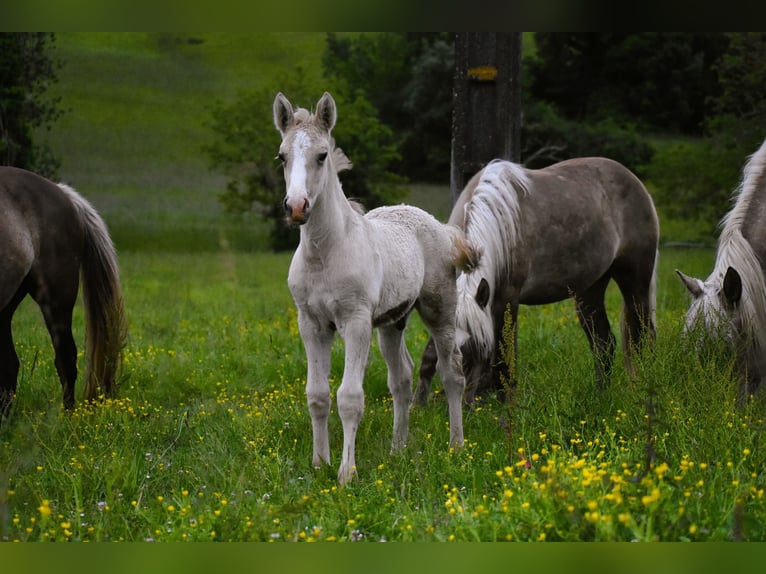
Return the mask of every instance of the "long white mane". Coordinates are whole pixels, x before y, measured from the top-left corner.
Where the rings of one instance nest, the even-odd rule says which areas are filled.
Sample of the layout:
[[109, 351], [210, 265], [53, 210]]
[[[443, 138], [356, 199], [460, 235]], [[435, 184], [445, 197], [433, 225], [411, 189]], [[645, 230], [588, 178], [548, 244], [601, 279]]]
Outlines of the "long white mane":
[[722, 285], [724, 276], [729, 266], [737, 270], [742, 280], [742, 296], [740, 302], [740, 310], [743, 329], [747, 329], [755, 346], [759, 348], [766, 348], [766, 284], [760, 263], [752, 247], [742, 234], [742, 225], [753, 201], [766, 200], [766, 140], [760, 148], [749, 158], [743, 170], [742, 180], [734, 195], [735, 203], [732, 209], [721, 221], [722, 230], [719, 239], [715, 266], [707, 281]]
[[487, 279], [493, 293], [497, 282], [507, 280], [507, 273], [513, 266], [520, 239], [520, 211], [519, 196], [530, 193], [530, 181], [523, 166], [503, 160], [494, 160], [485, 167], [471, 199], [465, 206], [465, 229], [468, 240], [482, 249], [482, 257], [476, 271], [458, 276], [458, 327], [467, 331], [474, 337], [474, 343], [488, 354], [494, 349], [494, 330], [490, 312], [479, 308], [474, 300], [481, 278]]

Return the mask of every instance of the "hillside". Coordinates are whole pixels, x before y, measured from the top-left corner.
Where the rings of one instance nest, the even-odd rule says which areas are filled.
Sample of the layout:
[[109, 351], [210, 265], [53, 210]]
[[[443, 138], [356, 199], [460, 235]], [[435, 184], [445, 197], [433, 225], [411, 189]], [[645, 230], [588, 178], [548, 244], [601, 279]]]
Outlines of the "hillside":
[[56, 38], [56, 54], [64, 63], [54, 90], [66, 112], [46, 136], [61, 163], [60, 178], [76, 187], [96, 205], [111, 227], [119, 248], [143, 248], [161, 244], [167, 249], [214, 248], [222, 241], [246, 248], [253, 248], [252, 223], [223, 217], [216, 195], [223, 187], [223, 177], [210, 171], [202, 146], [211, 138], [207, 124], [210, 104], [216, 100], [231, 101], [239, 92], [258, 89], [300, 66], [305, 72], [318, 75], [325, 36], [321, 33], [196, 34], [184, 35], [136, 33], [59, 33]]

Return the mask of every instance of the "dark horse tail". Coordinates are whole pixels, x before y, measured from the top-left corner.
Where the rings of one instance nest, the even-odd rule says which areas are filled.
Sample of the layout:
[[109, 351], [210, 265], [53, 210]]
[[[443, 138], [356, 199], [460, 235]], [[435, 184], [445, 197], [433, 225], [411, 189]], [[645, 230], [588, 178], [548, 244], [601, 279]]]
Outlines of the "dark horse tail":
[[122, 352], [127, 336], [127, 325], [115, 248], [103, 220], [87, 201], [68, 186], [60, 185], [74, 203], [84, 230], [84, 244], [81, 265], [82, 291], [85, 314], [85, 327], [87, 367], [84, 388], [85, 401], [93, 401], [103, 394], [108, 397], [114, 396], [122, 364]]

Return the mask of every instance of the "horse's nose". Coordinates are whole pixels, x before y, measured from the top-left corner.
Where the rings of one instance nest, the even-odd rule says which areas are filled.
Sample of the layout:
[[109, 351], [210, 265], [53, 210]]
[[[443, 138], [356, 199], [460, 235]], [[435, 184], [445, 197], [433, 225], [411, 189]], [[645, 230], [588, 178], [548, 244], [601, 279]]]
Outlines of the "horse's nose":
[[285, 213], [287, 218], [290, 223], [299, 224], [305, 223], [307, 219], [310, 205], [307, 197], [305, 197], [293, 200], [286, 198], [284, 202]]

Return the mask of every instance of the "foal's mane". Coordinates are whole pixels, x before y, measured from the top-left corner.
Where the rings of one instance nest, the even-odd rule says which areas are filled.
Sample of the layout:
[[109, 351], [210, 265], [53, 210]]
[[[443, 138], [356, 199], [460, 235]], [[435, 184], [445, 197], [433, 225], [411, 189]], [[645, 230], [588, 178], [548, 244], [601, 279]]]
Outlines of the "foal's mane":
[[[521, 240], [520, 227], [520, 210], [519, 197], [530, 192], [531, 182], [523, 166], [503, 160], [494, 160], [486, 166], [481, 174], [478, 184], [465, 208], [465, 230], [468, 237], [474, 244], [482, 246], [483, 252], [480, 266], [485, 267], [492, 276], [493, 281], [502, 280], [515, 262], [516, 248]], [[477, 274], [476, 281], [480, 280]]]
[[745, 165], [741, 182], [734, 195], [735, 204], [721, 222], [722, 230], [719, 239], [715, 266], [709, 279], [722, 284], [724, 275], [730, 266], [737, 270], [742, 280], [743, 293], [740, 302], [740, 310], [744, 329], [749, 330], [757, 347], [766, 348], [766, 284], [760, 262], [752, 247], [742, 234], [742, 227], [752, 203], [758, 199], [766, 200], [766, 140], [761, 146], [748, 160]]

